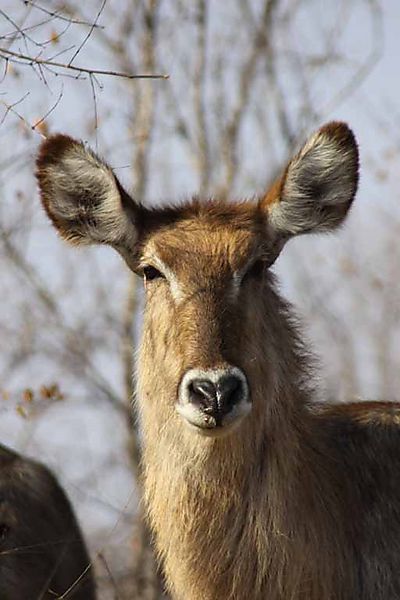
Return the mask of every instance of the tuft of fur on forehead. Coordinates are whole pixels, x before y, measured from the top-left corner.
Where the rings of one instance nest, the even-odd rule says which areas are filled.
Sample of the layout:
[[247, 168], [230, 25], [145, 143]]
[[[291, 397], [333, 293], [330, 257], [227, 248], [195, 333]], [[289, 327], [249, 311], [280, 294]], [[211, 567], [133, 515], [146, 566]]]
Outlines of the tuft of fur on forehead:
[[207, 223], [210, 225], [248, 229], [255, 229], [264, 228], [266, 219], [265, 214], [261, 211], [257, 202], [251, 200], [247, 200], [235, 203], [215, 198], [201, 199], [198, 197], [194, 197], [180, 204], [170, 204], [160, 207], [147, 209], [143, 217], [143, 225], [151, 230], [181, 223], [188, 225], [189, 222]]

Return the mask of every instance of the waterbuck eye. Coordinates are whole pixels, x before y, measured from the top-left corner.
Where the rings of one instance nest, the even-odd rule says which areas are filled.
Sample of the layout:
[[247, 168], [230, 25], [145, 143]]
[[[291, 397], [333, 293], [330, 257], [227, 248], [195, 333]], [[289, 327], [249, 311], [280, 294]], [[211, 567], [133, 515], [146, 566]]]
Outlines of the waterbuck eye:
[[163, 278], [164, 278], [164, 276], [159, 270], [154, 267], [149, 265], [149, 266], [144, 267], [142, 271], [145, 283], [156, 279]]

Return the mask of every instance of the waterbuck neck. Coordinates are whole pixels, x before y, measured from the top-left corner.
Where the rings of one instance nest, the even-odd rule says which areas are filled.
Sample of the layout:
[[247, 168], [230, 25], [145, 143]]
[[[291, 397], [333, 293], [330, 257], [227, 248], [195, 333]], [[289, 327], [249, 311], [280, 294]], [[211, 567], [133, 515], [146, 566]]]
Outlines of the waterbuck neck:
[[[312, 394], [305, 384], [309, 371], [309, 364], [286, 304], [274, 295], [265, 298], [265, 315], [273, 302], [279, 303], [277, 330], [280, 336], [274, 337], [274, 326], [270, 331], [274, 344], [269, 338], [259, 354], [265, 360], [253, 361], [251, 379], [260, 383], [253, 390], [253, 411], [234, 434], [214, 439], [194, 435], [180, 420], [168, 395], [175, 393], [165, 385], [166, 375], [161, 372], [162, 384], [154, 370], [150, 388], [147, 361], [148, 340], [145, 325], [139, 369], [139, 381], [144, 435], [145, 499], [151, 524], [157, 536], [157, 544], [168, 576], [173, 576], [175, 597], [184, 600], [214, 600], [218, 597], [237, 600], [245, 599], [244, 589], [253, 590], [253, 597], [261, 600], [268, 589], [268, 600], [321, 600], [329, 597], [319, 582], [318, 589], [304, 588], [304, 581], [325, 582], [327, 590], [335, 589], [335, 575], [329, 565], [317, 565], [312, 557], [325, 536], [342, 561], [347, 552], [343, 533], [337, 525], [340, 521], [334, 489], [320, 489], [322, 480], [315, 454], [324, 454], [324, 440], [313, 437], [312, 445], [307, 404]], [[329, 520], [324, 517], [331, 498], [332, 508]], [[323, 469], [335, 469], [327, 457]], [[162, 411], [154, 410], [154, 404], [165, 407]], [[325, 571], [316, 577], [313, 569]], [[271, 347], [275, 347], [277, 356], [271, 355]], [[145, 318], [153, 319], [151, 311]]]

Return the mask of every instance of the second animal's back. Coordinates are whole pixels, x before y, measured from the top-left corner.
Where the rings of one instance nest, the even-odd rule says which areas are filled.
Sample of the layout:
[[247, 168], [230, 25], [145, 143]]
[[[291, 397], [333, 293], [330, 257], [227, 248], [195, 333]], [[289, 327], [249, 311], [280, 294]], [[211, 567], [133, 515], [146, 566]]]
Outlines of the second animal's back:
[[82, 535], [69, 501], [56, 479], [46, 467], [39, 463], [23, 457], [3, 446], [0, 446], [0, 600], [53, 600], [70, 590], [65, 597], [71, 600], [95, 600], [95, 588], [90, 566], [90, 561]]

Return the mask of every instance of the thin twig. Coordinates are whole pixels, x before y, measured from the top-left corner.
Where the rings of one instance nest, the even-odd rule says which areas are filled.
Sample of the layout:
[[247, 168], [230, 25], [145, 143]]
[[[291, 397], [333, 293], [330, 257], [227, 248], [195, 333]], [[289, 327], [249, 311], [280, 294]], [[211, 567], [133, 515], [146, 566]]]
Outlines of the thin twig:
[[103, 1], [97, 14], [93, 23], [84, 39], [70, 60], [67, 66], [71, 66], [72, 63], [76, 57], [80, 52], [92, 34], [95, 27], [104, 9], [107, 0], [103, 0]]
[[363, 62], [357, 70], [333, 98], [319, 111], [323, 114], [328, 114], [332, 111], [337, 109], [340, 104], [341, 104], [359, 88], [372, 71], [381, 58], [383, 53], [384, 47], [383, 13], [382, 8], [376, 0], [370, 0], [372, 19], [374, 41], [373, 46]]
[[97, 556], [99, 560], [103, 565], [106, 571], [113, 588], [115, 596], [114, 595], [114, 600], [119, 600], [120, 598], [117, 583], [113, 575], [105, 557], [103, 552], [99, 551]]
[[94, 76], [90, 73], [89, 77], [92, 94], [94, 110], [94, 127], [96, 142], [96, 151], [98, 151], [98, 140], [97, 136], [98, 124], [98, 118], [97, 101], [95, 89], [94, 84], [94, 80], [93, 82]]
[[34, 39], [27, 35], [27, 33], [22, 31], [20, 27], [7, 13], [0, 9], [0, 15], [8, 21], [15, 29], [18, 34], [20, 34], [21, 38], [24, 39], [25, 45], [26, 47], [26, 40], [28, 40], [35, 45], [41, 47], [44, 45], [39, 43], [34, 40]]
[[258, 29], [255, 33], [253, 40], [253, 45], [250, 53], [240, 72], [239, 83], [239, 97], [236, 105], [233, 110], [224, 132], [223, 141], [223, 151], [225, 158], [226, 171], [225, 182], [220, 191], [221, 196], [225, 196], [233, 189], [238, 170], [238, 141], [241, 127], [245, 113], [249, 105], [249, 100], [253, 82], [256, 75], [256, 69], [260, 56], [265, 53], [268, 46], [268, 36], [271, 30], [274, 12], [278, 4], [278, 0], [265, 0], [264, 5], [263, 12]]
[[74, 19], [61, 14], [57, 11], [52, 11], [45, 8], [35, 3], [30, 0], [24, 0], [25, 5], [28, 5], [48, 15], [53, 18], [61, 20], [66, 21], [71, 24], [81, 25], [100, 29], [104, 29], [104, 26], [85, 21], [84, 20]]
[[2, 118], [0, 122], [0, 126], [3, 124], [9, 112], [12, 112], [29, 130], [34, 131], [40, 135], [44, 139], [47, 137], [40, 131], [39, 127], [58, 106], [63, 96], [63, 87], [56, 101], [44, 115], [33, 124], [29, 123], [26, 118], [22, 116], [19, 112], [15, 110], [15, 106], [23, 102], [30, 93], [29, 91], [21, 98], [13, 104], [8, 104], [5, 100], [0, 100], [0, 103], [4, 105], [6, 109], [5, 113]]
[[105, 70], [67, 64], [31, 56], [11, 51], [0, 46], [0, 55], [3, 54], [20, 60], [19, 64], [24, 64], [32, 67], [34, 64], [47, 66], [74, 71], [81, 74], [112, 76], [130, 79], [168, 79], [170, 75], [164, 74], [133, 74], [110, 70]]
[[15, 106], [16, 106], [23, 102], [30, 93], [28, 90], [19, 100], [18, 100], [12, 104], [8, 104], [3, 100], [1, 100], [1, 103], [6, 107], [6, 111], [2, 118], [0, 122], [1, 126], [4, 122], [9, 112], [12, 112], [21, 119], [25, 122], [24, 118], [15, 111]]
[[196, 117], [198, 152], [198, 157], [200, 176], [200, 195], [206, 195], [210, 182], [210, 152], [206, 114], [207, 112], [205, 101], [207, 41], [207, 4], [206, 0], [198, 0], [197, 12], [198, 40], [198, 56], [194, 74], [194, 104]]
[[48, 117], [57, 107], [61, 100], [63, 96], [63, 87], [62, 87], [59, 95], [56, 101], [48, 111], [44, 114], [42, 118], [35, 122], [32, 128], [34, 130], [42, 124]]

